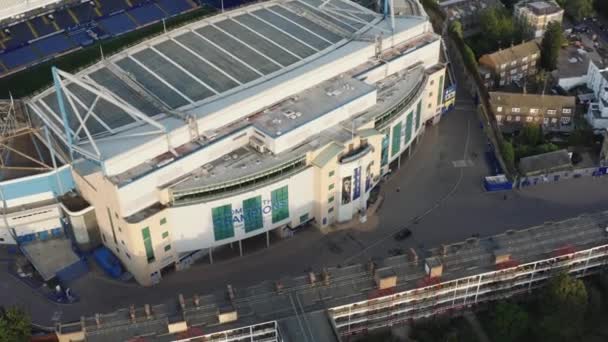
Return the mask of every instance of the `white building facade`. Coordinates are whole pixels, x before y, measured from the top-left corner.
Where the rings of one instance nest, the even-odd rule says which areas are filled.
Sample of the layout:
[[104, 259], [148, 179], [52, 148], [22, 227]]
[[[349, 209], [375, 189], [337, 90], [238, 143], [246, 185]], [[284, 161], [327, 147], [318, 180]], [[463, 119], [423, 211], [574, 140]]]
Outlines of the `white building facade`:
[[445, 67], [440, 61], [441, 38], [433, 32], [426, 14], [395, 17], [394, 22], [349, 1], [333, 0], [322, 4], [309, 0], [257, 4], [194, 23], [128, 49], [75, 75], [55, 70], [56, 86], [30, 100], [28, 109], [48, 127], [73, 155], [74, 180], [81, 195], [94, 207], [104, 245], [113, 251], [141, 285], [155, 284], [167, 270], [187, 268], [195, 257], [208, 253], [212, 259], [213, 249], [258, 235], [273, 232], [282, 235], [309, 221], [320, 227], [357, 218], [365, 212], [370, 191], [402, 153], [407, 152], [424, 129], [424, 123], [438, 117], [442, 111]]
[[604, 69], [599, 68], [593, 61], [589, 61], [589, 68], [587, 74], [587, 87], [592, 90], [595, 98], [589, 104], [588, 110], [585, 116], [587, 120], [595, 131], [602, 131], [608, 128], [608, 69], [604, 68]]

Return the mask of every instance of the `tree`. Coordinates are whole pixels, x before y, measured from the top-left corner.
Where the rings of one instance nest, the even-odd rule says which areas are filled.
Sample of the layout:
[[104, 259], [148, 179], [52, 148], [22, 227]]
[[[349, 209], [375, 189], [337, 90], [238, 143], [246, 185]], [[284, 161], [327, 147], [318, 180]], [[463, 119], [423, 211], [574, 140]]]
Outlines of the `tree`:
[[512, 144], [508, 141], [503, 141], [501, 145], [501, 150], [504, 161], [507, 165], [507, 167], [512, 169], [514, 167], [515, 157], [514, 149]]
[[546, 70], [550, 71], [556, 69], [559, 53], [563, 40], [563, 35], [562, 31], [561, 24], [556, 22], [550, 22], [547, 26], [547, 28], [544, 34], [541, 45], [541, 66]]
[[461, 40], [463, 39], [463, 30], [461, 22], [457, 20], [451, 22], [448, 29], [449, 29], [450, 34], [452, 34], [454, 38], [457, 38]]
[[540, 324], [543, 333], [546, 334], [546, 340], [561, 341], [572, 341], [582, 330], [588, 302], [588, 295], [584, 284], [580, 279], [574, 278], [565, 273], [561, 273], [550, 280], [542, 298], [542, 310], [544, 314]]
[[520, 42], [523, 37], [523, 31], [520, 25], [513, 21], [512, 17], [508, 11], [503, 8], [497, 7], [491, 7], [482, 11], [479, 18], [479, 24], [481, 32], [483, 32], [483, 38], [481, 42], [483, 51], [477, 51], [480, 53], [494, 51], [500, 48], [505, 48]]
[[532, 146], [537, 146], [543, 142], [543, 134], [541, 126], [537, 124], [528, 124], [523, 127], [522, 136], [524, 144]]
[[5, 310], [0, 311], [0, 342], [16, 342], [29, 341], [31, 333], [30, 319], [24, 311], [16, 307], [12, 307]]
[[499, 302], [494, 309], [492, 321], [492, 325], [496, 338], [496, 342], [507, 342], [519, 340], [525, 333], [528, 327], [529, 319], [528, 313], [525, 311], [517, 304], [508, 302]]
[[[593, 14], [593, 0], [563, 0], [558, 2], [565, 10], [566, 14], [578, 21], [590, 16]], [[604, 0], [600, 0], [599, 2], [606, 1]]]

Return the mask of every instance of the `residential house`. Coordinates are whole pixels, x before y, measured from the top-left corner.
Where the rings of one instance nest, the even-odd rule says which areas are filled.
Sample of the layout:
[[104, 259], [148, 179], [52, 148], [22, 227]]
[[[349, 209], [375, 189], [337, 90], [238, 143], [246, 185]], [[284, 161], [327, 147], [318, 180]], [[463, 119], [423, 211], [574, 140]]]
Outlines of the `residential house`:
[[535, 74], [537, 73], [537, 65], [540, 58], [540, 50], [538, 44], [534, 41], [530, 41], [517, 45], [489, 54], [482, 55], [479, 60], [480, 74], [483, 79], [485, 84], [488, 89], [493, 89]]
[[514, 15], [517, 21], [525, 25], [525, 27], [529, 29], [531, 35], [535, 38], [539, 38], [543, 36], [547, 26], [551, 22], [557, 22], [561, 24], [563, 17], [564, 11], [555, 1], [549, 0], [542, 1], [532, 0], [524, 0], [517, 3], [514, 7]]
[[524, 124], [538, 124], [542, 126], [544, 131], [566, 132], [573, 130], [573, 118], [575, 111], [575, 97], [571, 96], [543, 95], [500, 92], [490, 92], [490, 103], [497, 122], [503, 132], [511, 132], [519, 130]]

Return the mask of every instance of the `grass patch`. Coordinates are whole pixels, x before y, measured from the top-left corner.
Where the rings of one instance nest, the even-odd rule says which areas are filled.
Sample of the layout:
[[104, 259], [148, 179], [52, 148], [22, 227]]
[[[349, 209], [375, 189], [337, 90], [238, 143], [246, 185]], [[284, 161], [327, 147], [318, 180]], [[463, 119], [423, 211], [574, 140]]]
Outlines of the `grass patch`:
[[[0, 79], [0, 98], [8, 98], [10, 92], [16, 98], [25, 97], [42, 90], [50, 86], [52, 81], [51, 68], [55, 66], [65, 71], [72, 72], [79, 70], [100, 60], [100, 47], [102, 48], [106, 57], [124, 49], [125, 47], [133, 45], [152, 36], [160, 34], [163, 30], [163, 24], [160, 22], [141, 29], [133, 31], [115, 38], [100, 41], [95, 44], [66, 55], [40, 64], [12, 75]], [[168, 30], [185, 24], [200, 18], [213, 14], [216, 10], [210, 7], [203, 7], [165, 21]]]

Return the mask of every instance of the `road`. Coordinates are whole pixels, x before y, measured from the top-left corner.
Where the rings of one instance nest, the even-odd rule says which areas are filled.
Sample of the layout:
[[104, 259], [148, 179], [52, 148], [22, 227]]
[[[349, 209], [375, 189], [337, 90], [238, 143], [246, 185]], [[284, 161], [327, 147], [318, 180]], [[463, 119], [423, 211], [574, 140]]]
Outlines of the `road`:
[[[517, 191], [509, 191], [507, 200], [503, 199], [503, 193], [495, 194], [483, 192], [481, 178], [489, 173], [483, 157], [473, 158], [474, 153], [482, 157], [486, 141], [470, 97], [459, 88], [456, 109], [446, 115], [437, 126], [428, 127], [413, 155], [382, 185], [381, 192], [385, 199], [381, 209], [365, 225], [324, 235], [314, 228], [299, 232], [292, 238], [276, 242], [269, 248], [253, 248], [250, 243], [245, 246], [245, 257], [235, 257], [212, 264], [198, 263], [189, 270], [168, 275], [159, 285], [149, 288], [141, 288], [134, 284], [117, 283], [92, 272], [75, 282], [71, 288], [81, 296], [81, 301], [71, 305], [61, 305], [50, 303], [5, 272], [0, 273], [0, 303], [7, 305], [19, 305], [29, 311], [35, 323], [51, 327], [55, 321], [76, 321], [83, 315], [107, 312], [133, 304], [175, 303], [178, 294], [188, 295], [223, 291], [228, 283], [237, 288], [300, 274], [310, 269], [318, 270], [327, 265], [349, 264], [388, 256], [388, 251], [394, 248], [404, 249], [411, 247], [423, 249], [465, 239], [474, 234], [484, 236], [499, 233], [509, 229], [525, 228], [548, 221], [556, 221], [584, 213], [608, 209], [608, 177], [601, 179], [576, 179], [554, 184], [546, 184]], [[398, 243], [392, 237], [393, 233], [408, 225], [413, 232], [412, 237]]]

